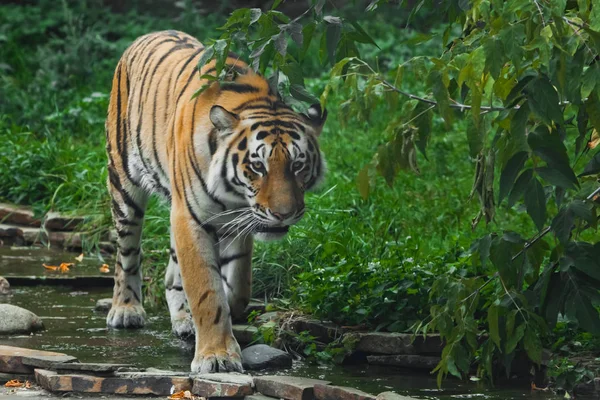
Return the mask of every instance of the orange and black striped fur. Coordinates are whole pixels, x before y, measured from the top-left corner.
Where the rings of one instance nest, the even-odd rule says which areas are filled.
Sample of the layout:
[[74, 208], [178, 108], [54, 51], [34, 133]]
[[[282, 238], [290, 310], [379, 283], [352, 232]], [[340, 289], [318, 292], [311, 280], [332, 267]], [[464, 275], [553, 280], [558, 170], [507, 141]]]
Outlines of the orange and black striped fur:
[[199, 74], [197, 64], [203, 50], [202, 44], [188, 35], [174, 30], [143, 35], [127, 49], [116, 67], [106, 125], [109, 179], [108, 184], [112, 200], [112, 212], [118, 236], [118, 251], [112, 307], [107, 318], [108, 326], [116, 328], [135, 328], [143, 326], [145, 317], [141, 295], [141, 234], [147, 200], [151, 194], [158, 193], [171, 204], [171, 255], [166, 274], [167, 299], [174, 333], [181, 336], [196, 335], [195, 356], [191, 366], [192, 372], [241, 371], [240, 348], [232, 334], [231, 317], [243, 313], [251, 294], [251, 265], [253, 238], [272, 239], [282, 237], [304, 214], [304, 192], [314, 186], [323, 176], [325, 165], [317, 143], [326, 115], [319, 106], [312, 106], [306, 115], [295, 112], [270, 90], [268, 82], [233, 55], [229, 55], [226, 65], [228, 81], [214, 84], [193, 100], [193, 93], [207, 82], [198, 77], [215, 72], [214, 61], [204, 66]]

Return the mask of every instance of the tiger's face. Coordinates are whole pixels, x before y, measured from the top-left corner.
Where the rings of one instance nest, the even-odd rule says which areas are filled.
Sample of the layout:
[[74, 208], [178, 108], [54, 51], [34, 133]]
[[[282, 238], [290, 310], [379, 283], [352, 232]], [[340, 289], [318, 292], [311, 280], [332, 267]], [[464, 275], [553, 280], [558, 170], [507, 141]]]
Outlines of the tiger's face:
[[322, 180], [325, 169], [325, 162], [320, 152], [317, 140], [326, 118], [326, 112], [322, 113], [319, 104], [310, 108], [307, 115], [296, 113], [286, 107], [273, 113], [251, 110], [235, 114], [215, 105], [210, 112], [211, 120], [222, 138], [225, 134], [228, 143], [221, 168], [221, 177], [226, 182], [224, 188], [230, 197], [235, 197], [240, 207], [249, 207], [251, 214], [248, 223], [255, 238], [262, 240], [273, 240], [281, 238], [288, 232], [289, 226], [295, 224], [303, 217], [305, 210], [304, 193], [314, 187]]

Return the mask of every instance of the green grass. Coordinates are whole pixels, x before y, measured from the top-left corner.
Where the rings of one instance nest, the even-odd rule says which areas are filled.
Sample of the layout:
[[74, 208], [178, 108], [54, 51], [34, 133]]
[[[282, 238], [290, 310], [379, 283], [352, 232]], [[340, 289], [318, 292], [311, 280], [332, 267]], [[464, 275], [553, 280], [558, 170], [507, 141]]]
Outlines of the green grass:
[[[254, 296], [281, 299], [281, 305], [297, 308], [345, 324], [364, 324], [388, 330], [405, 330], [417, 319], [427, 314], [428, 290], [435, 277], [451, 268], [466, 247], [484, 232], [483, 226], [471, 231], [471, 220], [478, 211], [477, 201], [468, 199], [475, 165], [469, 157], [463, 126], [458, 122], [449, 131], [436, 119], [427, 159], [419, 155], [421, 175], [401, 170], [392, 189], [379, 179], [368, 200], [362, 200], [356, 188], [356, 175], [385, 140], [385, 121], [390, 110], [375, 109], [368, 121], [358, 122], [337, 111], [344, 96], [340, 94], [329, 99], [330, 116], [320, 141], [329, 166], [326, 182], [320, 190], [307, 196], [307, 214], [282, 242], [257, 245], [254, 262]], [[0, 200], [33, 205], [38, 213], [53, 209], [90, 215], [98, 239], [110, 226], [109, 200], [106, 188], [106, 158], [104, 148], [104, 120], [113, 69], [121, 53], [134, 38], [149, 31], [176, 27], [199, 37], [214, 37], [221, 17], [206, 18], [185, 10], [181, 11], [175, 24], [172, 19], [132, 11], [124, 14], [111, 13], [90, 3], [63, 3], [62, 8], [42, 1], [39, 6], [3, 6], [0, 18], [0, 60], [8, 60], [0, 66], [5, 73], [0, 76], [0, 176]], [[152, 279], [145, 285], [148, 303], [163, 303], [162, 275], [166, 266], [168, 243], [168, 208], [154, 199], [147, 213], [143, 242], [146, 274]], [[371, 21], [377, 32], [381, 46], [390, 57], [381, 63], [395, 64], [401, 58], [415, 53], [413, 47], [402, 45], [402, 38], [415, 34], [409, 31], [385, 29], [385, 21]], [[496, 221], [498, 230], [510, 224], [532, 229], [529, 218], [512, 210]], [[317, 94], [324, 84], [323, 78], [316, 75], [310, 85]], [[435, 43], [422, 47], [418, 51], [437, 49]]]

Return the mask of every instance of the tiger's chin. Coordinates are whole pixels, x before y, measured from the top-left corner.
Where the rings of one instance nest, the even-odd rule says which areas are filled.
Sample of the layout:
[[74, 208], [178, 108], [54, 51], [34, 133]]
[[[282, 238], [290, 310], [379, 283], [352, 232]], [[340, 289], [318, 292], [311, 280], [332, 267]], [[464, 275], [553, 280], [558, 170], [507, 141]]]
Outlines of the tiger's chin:
[[282, 239], [289, 231], [289, 226], [275, 226], [261, 225], [254, 230], [253, 235], [254, 238], [260, 241], [274, 241]]

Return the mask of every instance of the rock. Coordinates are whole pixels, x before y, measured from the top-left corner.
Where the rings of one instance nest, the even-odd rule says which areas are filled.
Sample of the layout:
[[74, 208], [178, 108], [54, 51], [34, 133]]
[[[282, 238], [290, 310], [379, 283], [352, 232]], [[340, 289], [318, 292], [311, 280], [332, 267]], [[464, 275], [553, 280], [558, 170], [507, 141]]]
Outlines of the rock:
[[417, 400], [417, 399], [410, 397], [400, 395], [394, 392], [384, 392], [379, 394], [376, 398], [376, 400]]
[[271, 376], [258, 376], [254, 378], [254, 383], [256, 387], [256, 390], [265, 395], [288, 400], [311, 400], [314, 396], [314, 386], [317, 384], [321, 384], [326, 385], [331, 383], [327, 381], [296, 377], [280, 376]]
[[33, 212], [30, 208], [3, 203], [0, 203], [0, 222], [8, 224], [15, 224], [24, 226], [39, 227], [41, 226], [41, 221], [35, 218]]
[[343, 332], [339, 326], [331, 322], [327, 322], [311, 319], [300, 318], [292, 322], [292, 326], [293, 330], [298, 333], [305, 331], [307, 331], [319, 341], [325, 343], [329, 343], [340, 337]]
[[73, 231], [84, 223], [84, 218], [80, 216], [66, 216], [61, 214], [57, 212], [48, 212], [44, 219], [43, 225], [46, 230], [51, 231]]
[[[0, 345], [0, 372], [9, 373], [17, 373], [32, 374], [34, 369], [31, 365], [33, 359], [36, 359], [40, 362], [50, 362], [54, 363], [71, 362], [76, 362], [77, 358], [61, 353], [59, 353], [46, 351]], [[24, 364], [24, 360], [30, 363], [30, 365]]]
[[421, 336], [417, 336], [412, 343], [413, 335], [409, 334], [378, 332], [372, 332], [368, 333], [363, 333], [353, 334], [358, 336], [358, 341], [355, 350], [370, 354], [402, 354], [406, 355], [415, 354], [421, 354], [440, 355], [443, 348], [439, 335], [428, 335], [425, 340]]
[[47, 234], [47, 240], [53, 248], [54, 247], [75, 250], [80, 250], [82, 247], [82, 238], [83, 234], [75, 232], [49, 231]]
[[250, 325], [233, 324], [232, 327], [233, 334], [237, 341], [241, 344], [247, 344], [253, 342], [255, 339], [255, 334], [258, 333], [258, 328]]
[[10, 294], [10, 284], [4, 277], [0, 277], [0, 295], [6, 295]]
[[262, 301], [251, 299], [245, 311], [246, 315], [251, 314], [249, 313], [257, 311], [255, 312], [265, 313], [266, 308], [266, 304]]
[[245, 348], [242, 352], [242, 363], [244, 368], [252, 370], [259, 370], [269, 368], [290, 368], [292, 365], [292, 357], [284, 351], [262, 344], [258, 344]]
[[345, 387], [316, 384], [314, 387], [314, 395], [317, 400], [375, 400], [375, 396], [370, 394], [353, 388]]
[[22, 374], [12, 373], [0, 373], [0, 385], [2, 385], [7, 382], [15, 379], [23, 382], [28, 380], [33, 381], [35, 377], [31, 374], [26, 374], [20, 373]]
[[412, 355], [370, 355], [366, 357], [369, 364], [395, 366], [407, 368], [430, 370], [434, 369], [440, 361], [440, 357], [434, 356]]
[[102, 241], [98, 243], [99, 250], [100, 249], [103, 253], [114, 254], [116, 251], [116, 246], [112, 243], [104, 241]]
[[592, 398], [596, 399], [600, 398], [600, 377], [597, 377], [592, 380], [588, 382], [579, 383], [574, 387], [573, 391], [577, 399], [578, 398], [582, 397], [585, 398]]
[[281, 313], [276, 311], [271, 311], [273, 312], [267, 312], [258, 316], [256, 320], [258, 322], [263, 324], [272, 321], [277, 321], [279, 318]]
[[104, 298], [97, 300], [97, 301], [94, 309], [97, 311], [108, 312], [112, 306], [112, 298]]
[[194, 379], [192, 393], [206, 398], [211, 397], [243, 397], [253, 394], [253, 381], [252, 377], [243, 374], [235, 373], [214, 373], [212, 374], [205, 374], [197, 375]]
[[171, 388], [175, 392], [188, 390], [192, 389], [191, 379], [185, 376], [179, 377], [146, 375], [142, 377], [130, 377], [124, 376], [106, 377], [102, 377], [80, 374], [59, 374], [53, 371], [41, 369], [35, 369], [35, 375], [37, 383], [45, 389], [54, 392], [75, 392], [90, 393], [140, 395], [151, 395], [166, 396], [171, 394]]
[[18, 241], [23, 236], [22, 227], [12, 225], [4, 224], [0, 224], [0, 239], [8, 239], [7, 242], [14, 243]]
[[20, 307], [9, 304], [0, 304], [0, 334], [6, 334], [29, 333], [44, 329], [43, 321], [38, 316], [27, 310]]
[[[99, 373], [112, 373], [120, 369], [124, 368], [128, 368], [133, 367], [129, 364], [122, 364], [100, 363], [62, 363], [60, 364], [56, 364], [51, 367], [52, 370], [60, 371], [61, 373], [72, 372], [79, 372], [86, 373], [84, 372]], [[152, 376], [156, 376], [156, 372], [155, 374]]]
[[245, 400], [273, 400], [274, 398], [257, 393], [249, 396], [245, 396], [244, 399]]

